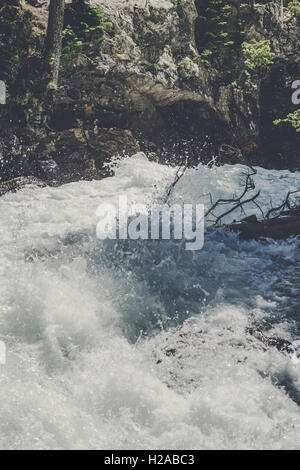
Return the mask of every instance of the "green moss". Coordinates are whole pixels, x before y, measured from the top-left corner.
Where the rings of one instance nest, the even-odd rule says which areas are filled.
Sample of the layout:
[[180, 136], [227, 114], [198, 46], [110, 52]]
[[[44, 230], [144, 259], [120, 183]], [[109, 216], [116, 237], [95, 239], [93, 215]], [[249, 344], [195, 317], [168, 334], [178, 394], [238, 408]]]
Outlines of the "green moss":
[[124, 55], [117, 53], [116, 52], [115, 57], [121, 62], [122, 62], [126, 61], [126, 57], [125, 59]]
[[190, 59], [188, 58], [182, 61], [178, 64], [179, 66], [186, 70], [190, 70], [192, 66], [193, 61]]

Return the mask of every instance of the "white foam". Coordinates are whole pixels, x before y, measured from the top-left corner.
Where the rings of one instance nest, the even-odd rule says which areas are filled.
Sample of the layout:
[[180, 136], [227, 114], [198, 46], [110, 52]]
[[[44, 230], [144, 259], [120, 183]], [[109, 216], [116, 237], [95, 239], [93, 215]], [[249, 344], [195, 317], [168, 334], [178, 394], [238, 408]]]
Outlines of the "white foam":
[[[100, 203], [113, 201], [121, 193], [134, 202], [147, 202], [158, 199], [173, 180], [177, 170], [149, 162], [140, 154], [119, 162], [115, 176], [102, 181], [74, 183], [57, 188], [28, 187], [15, 194], [8, 194], [0, 199], [1, 228], [0, 285], [0, 338], [7, 345], [7, 365], [0, 365], [0, 448], [5, 449], [100, 448], [104, 449], [155, 448], [159, 449], [262, 448], [299, 448], [300, 417], [299, 413], [300, 381], [299, 364], [274, 348], [264, 348], [260, 342], [247, 333], [247, 326], [268, 325], [269, 334], [293, 341], [297, 339], [297, 297], [300, 287], [296, 264], [299, 254], [299, 240], [264, 243], [238, 241], [235, 235], [220, 232], [207, 235], [204, 249], [197, 254], [183, 253], [175, 243], [99, 242], [95, 236], [97, 207]], [[238, 193], [242, 166], [209, 169], [201, 165], [195, 170], [189, 170], [176, 187], [172, 198], [189, 202], [202, 202], [201, 194], [212, 193], [213, 198]], [[300, 183], [300, 173], [278, 172], [258, 169], [257, 187], [262, 189], [260, 204], [266, 209], [271, 196], [274, 204]]]

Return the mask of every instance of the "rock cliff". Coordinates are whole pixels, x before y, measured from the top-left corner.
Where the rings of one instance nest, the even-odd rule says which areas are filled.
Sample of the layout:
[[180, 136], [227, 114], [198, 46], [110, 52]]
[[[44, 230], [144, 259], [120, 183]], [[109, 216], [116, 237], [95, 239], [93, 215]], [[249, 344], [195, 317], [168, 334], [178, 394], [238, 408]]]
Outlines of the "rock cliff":
[[[92, 7], [103, 9], [106, 18], [111, 24], [99, 41], [92, 41], [62, 65], [59, 86], [56, 90], [49, 89], [42, 65], [43, 44], [47, 19], [48, 2], [40, 0], [11, 0], [9, 4], [1, 2], [0, 58], [1, 64], [0, 79], [5, 81], [8, 89], [7, 104], [0, 106], [0, 157], [1, 161], [0, 178], [4, 180], [20, 176], [33, 176], [52, 182], [62, 182], [85, 178], [99, 178], [107, 174], [105, 163], [113, 156], [124, 153], [130, 155], [142, 149], [151, 158], [162, 162], [195, 164], [200, 161], [208, 162], [216, 158], [221, 163], [244, 162], [274, 168], [300, 169], [299, 149], [300, 135], [288, 124], [274, 126], [273, 120], [284, 117], [297, 108], [291, 101], [291, 83], [300, 78], [299, 52], [300, 26], [299, 17], [287, 8], [288, 2], [278, 0], [245, 3], [234, 0], [215, 2], [226, 8], [225, 35], [231, 39], [225, 46], [216, 35], [207, 46], [207, 38], [210, 32], [205, 19], [210, 0], [91, 0]], [[273, 56], [271, 63], [257, 70], [247, 71], [241, 43], [268, 40]], [[80, 27], [83, 1], [67, 1], [65, 23], [75, 29]], [[7, 45], [7, 30], [14, 43]], [[217, 48], [210, 47], [214, 40]]]

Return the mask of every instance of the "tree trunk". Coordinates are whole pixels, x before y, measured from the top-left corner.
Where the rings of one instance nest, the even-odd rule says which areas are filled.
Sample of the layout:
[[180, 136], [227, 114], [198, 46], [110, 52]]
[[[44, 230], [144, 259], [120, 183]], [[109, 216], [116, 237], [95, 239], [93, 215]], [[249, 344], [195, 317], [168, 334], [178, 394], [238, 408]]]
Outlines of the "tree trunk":
[[49, 13], [48, 25], [46, 43], [46, 56], [49, 60], [51, 65], [51, 70], [52, 80], [56, 86], [58, 82], [59, 72], [61, 58], [63, 33], [64, 19], [65, 0], [50, 0]]

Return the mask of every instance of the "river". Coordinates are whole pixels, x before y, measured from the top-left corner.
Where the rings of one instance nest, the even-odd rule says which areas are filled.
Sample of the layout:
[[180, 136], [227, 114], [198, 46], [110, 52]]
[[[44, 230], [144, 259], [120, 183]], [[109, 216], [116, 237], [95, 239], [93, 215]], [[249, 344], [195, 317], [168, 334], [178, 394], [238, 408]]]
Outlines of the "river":
[[[263, 344], [249, 333], [250, 326], [270, 336], [295, 341], [299, 340], [300, 240], [296, 238], [283, 241], [242, 241], [234, 234], [221, 229], [206, 232], [203, 250], [185, 251], [177, 241], [142, 240], [102, 241], [96, 239], [97, 208], [101, 203], [115, 201], [118, 195], [126, 195], [130, 201], [149, 203], [158, 199], [174, 179], [176, 169], [150, 162], [141, 154], [115, 162], [115, 176], [100, 181], [71, 183], [57, 188], [29, 186], [14, 194], [7, 194], [0, 199], [0, 339], [7, 348], [6, 365], [0, 365], [0, 449], [271, 449], [300, 448], [300, 363], [293, 357]], [[200, 164], [197, 169], [189, 169], [174, 188], [172, 201], [209, 204], [208, 193], [215, 199], [241, 192], [242, 174], [245, 169], [240, 165], [209, 168]], [[300, 173], [259, 169], [255, 178], [256, 188], [261, 190], [259, 204], [263, 210], [282, 201], [288, 190], [300, 188]], [[255, 205], [249, 206], [247, 214], [260, 213]], [[243, 215], [234, 213], [227, 221]]]

